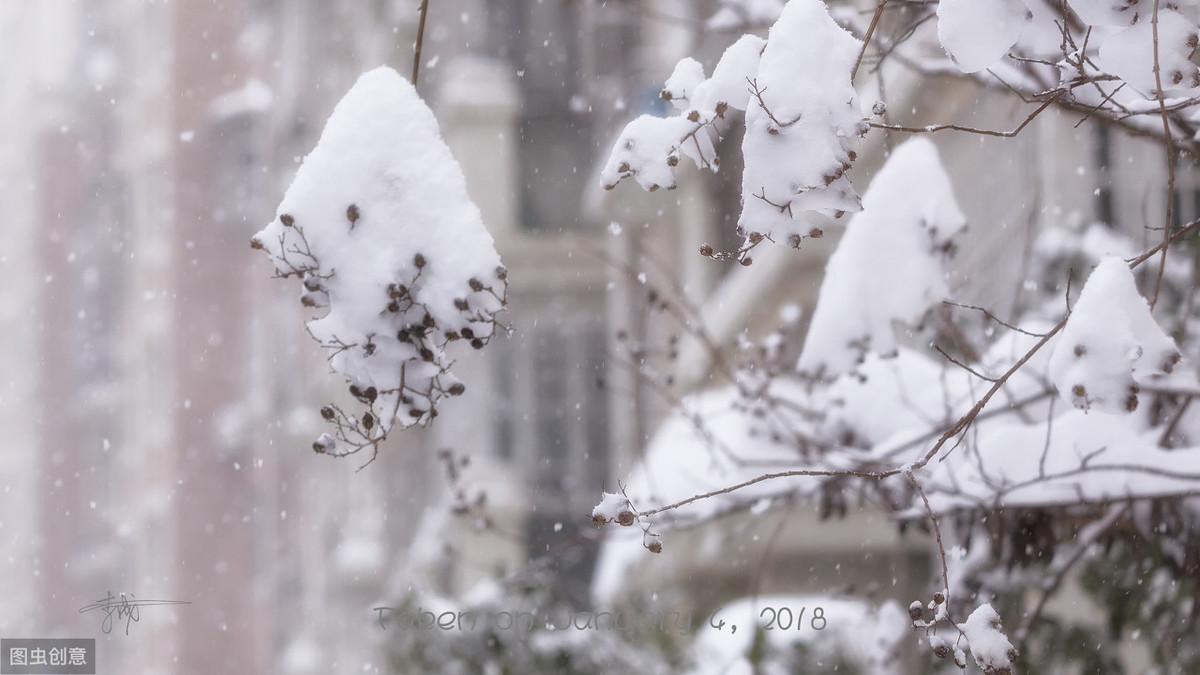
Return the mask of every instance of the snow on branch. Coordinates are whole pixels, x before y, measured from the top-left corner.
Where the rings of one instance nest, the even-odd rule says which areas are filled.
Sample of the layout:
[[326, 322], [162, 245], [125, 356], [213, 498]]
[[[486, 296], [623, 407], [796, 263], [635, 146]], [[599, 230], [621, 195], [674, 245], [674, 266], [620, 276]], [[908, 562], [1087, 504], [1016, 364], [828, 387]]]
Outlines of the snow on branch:
[[944, 264], [953, 250], [952, 240], [967, 224], [955, 199], [952, 187], [933, 143], [920, 137], [911, 139], [896, 149], [872, 182], [864, 198], [864, 210], [850, 221], [836, 251], [830, 258], [798, 369], [812, 376], [838, 375], [862, 363], [868, 353], [887, 354], [896, 351], [895, 323], [915, 324], [929, 308], [948, 297]]
[[1138, 292], [1133, 275], [1127, 263], [1119, 257], [1106, 257], [1091, 273], [1051, 355], [1050, 374], [1061, 396], [1077, 408], [1112, 413], [1129, 413], [1137, 409], [1139, 404], [1138, 378], [1170, 373], [1181, 358], [1174, 341], [1164, 333], [1152, 317], [1149, 306]]
[[699, 168], [717, 171], [720, 163], [714, 148], [729, 109], [744, 110], [749, 99], [745, 84], [757, 69], [764, 43], [761, 38], [745, 35], [728, 48], [717, 65], [711, 78], [705, 78], [703, 66], [694, 59], [686, 58], [680, 61], [666, 82], [661, 94], [680, 114], [664, 118], [646, 114], [634, 119], [622, 131], [602, 172], [605, 188], [612, 189], [623, 179], [632, 177], [644, 190], [655, 191], [661, 188], [673, 189], [677, 186], [676, 171], [681, 156], [687, 156]]
[[1101, 28], [1094, 35], [1088, 30], [1088, 39], [1097, 50], [1092, 64], [1086, 41], [1081, 49], [1070, 40], [1068, 28], [1054, 29], [1064, 19], [1047, 11], [1045, 0], [940, 0], [936, 10], [938, 40], [958, 69], [965, 73], [976, 73], [998, 65], [1028, 32], [1035, 35], [1033, 42], [1045, 47], [1057, 41], [1060, 33], [1064, 35], [1062, 60], [1057, 65], [1062, 68], [1064, 82], [1077, 71], [1084, 76], [1099, 75], [1096, 67], [1127, 83], [1147, 98], [1157, 98], [1160, 88], [1155, 73], [1161, 72], [1161, 92], [1178, 96], [1192, 95], [1200, 85], [1200, 69], [1191, 59], [1200, 43], [1200, 34], [1195, 24], [1180, 11], [1179, 2], [1151, 3], [1132, 0], [1071, 0], [1070, 7], [1086, 26]]
[[[805, 238], [820, 234], [807, 220], [810, 212], [833, 216], [860, 210], [859, 199], [846, 173], [856, 158], [850, 142], [870, 130], [861, 112], [851, 76], [863, 44], [837, 24], [821, 0], [793, 0], [784, 7], [766, 42], [756, 36], [744, 35], [725, 52], [710, 78], [705, 79], [702, 65], [688, 57], [679, 62], [661, 93], [680, 113], [667, 119], [645, 114], [626, 124], [601, 175], [608, 189], [629, 177], [649, 191], [677, 186], [676, 168], [682, 155], [690, 158], [699, 167], [716, 171], [720, 163], [713, 148], [723, 130], [730, 110], [745, 110], [743, 206], [738, 229], [754, 246], [766, 239], [798, 247]], [[744, 250], [734, 257], [744, 261]]]
[[1017, 655], [1016, 650], [1002, 631], [999, 615], [990, 604], [984, 604], [976, 608], [961, 625], [961, 630], [969, 645], [972, 656], [979, 667], [986, 675], [1011, 675]]
[[468, 197], [463, 173], [442, 139], [434, 116], [405, 78], [383, 66], [362, 75], [335, 108], [315, 149], [306, 157], [277, 210], [276, 218], [252, 238], [251, 245], [268, 253], [279, 277], [301, 282], [301, 303], [324, 313], [307, 322], [308, 333], [326, 350], [331, 369], [344, 377], [359, 410], [348, 410], [332, 402], [320, 411], [334, 432], [320, 435], [313, 447], [319, 453], [342, 457], [370, 447], [373, 460], [390, 429], [430, 423], [442, 398], [463, 394], [465, 387], [451, 372], [450, 344], [460, 341], [480, 350], [502, 329], [496, 316], [506, 306], [507, 276], [477, 207]]
[[1027, 22], [1028, 9], [1024, 0], [941, 0], [937, 5], [938, 37], [944, 49], [961, 70], [969, 73], [984, 70], [1005, 56], [1020, 37]]
[[796, 246], [812, 226], [806, 223], [809, 211], [835, 217], [860, 210], [859, 199], [846, 173], [857, 156], [849, 146], [853, 138], [865, 135], [869, 129], [862, 115], [850, 76], [863, 44], [835, 22], [821, 0], [791, 0], [770, 32], [757, 74], [750, 84], [754, 99], [746, 114], [746, 132], [744, 140], [743, 208], [738, 225], [745, 237], [755, 233], [774, 241]]
[[1167, 94], [1184, 96], [1193, 94], [1200, 85], [1200, 69], [1191, 60], [1200, 42], [1196, 26], [1179, 12], [1163, 10], [1158, 13], [1156, 26], [1153, 19], [1141, 21], [1110, 36], [1101, 43], [1098, 56], [1098, 64], [1149, 97], [1156, 97], [1158, 86], [1155, 75], [1156, 68], [1161, 74], [1162, 91]]

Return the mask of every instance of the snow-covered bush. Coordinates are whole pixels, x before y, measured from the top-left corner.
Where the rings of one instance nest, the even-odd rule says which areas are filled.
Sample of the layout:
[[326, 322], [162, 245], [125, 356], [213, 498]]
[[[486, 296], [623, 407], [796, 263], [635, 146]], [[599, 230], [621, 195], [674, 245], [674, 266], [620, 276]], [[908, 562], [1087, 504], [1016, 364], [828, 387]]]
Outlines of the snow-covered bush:
[[[820, 502], [833, 514], [864, 492], [891, 510], [901, 527], [922, 526], [932, 535], [938, 577], [928, 598], [911, 603], [909, 617], [934, 657], [989, 673], [1040, 672], [1047, 663], [1111, 663], [1104, 649], [1081, 655], [1052, 647], [1066, 632], [1091, 630], [1050, 621], [1045, 606], [1083, 562], [1099, 558], [1128, 532], [1149, 538], [1148, 550], [1170, 551], [1146, 570], [1161, 591], [1200, 573], [1195, 495], [1200, 494], [1200, 414], [1190, 404], [1199, 393], [1194, 235], [1200, 222], [1179, 223], [1176, 198], [1180, 153], [1200, 150], [1200, 72], [1194, 62], [1200, 40], [1195, 3], [1013, 0], [944, 0], [928, 3], [874, 2], [874, 11], [831, 11], [822, 0], [789, 0], [765, 38], [744, 35], [727, 50], [709, 78], [695, 58], [682, 59], [662, 89], [676, 114], [634, 119], [620, 135], [602, 174], [607, 188], [629, 177], [648, 190], [678, 186], [683, 155], [702, 169], [719, 170], [718, 143], [737, 123], [745, 126], [739, 249], [725, 253], [703, 244], [701, 256], [750, 264], [749, 251], [766, 241], [797, 248], [849, 213], [802, 343], [790, 327], [755, 343], [741, 335], [737, 359], [723, 359], [707, 330], [687, 312], [664, 312], [712, 354], [717, 388], [683, 397], [617, 495], [605, 494], [593, 522], [611, 528], [595, 583], [598, 595], [608, 594], [648, 547], [643, 535], [654, 531], [656, 550], [669, 555], [673, 527], [694, 528], [736, 511], [755, 514], [798, 498]], [[961, 290], [947, 273], [950, 256], [969, 242], [955, 183], [930, 140], [905, 136], [956, 133], [1010, 139], [1052, 107], [1159, 144], [1166, 166], [1164, 220], [1147, 228], [1149, 244], [1122, 235], [1144, 223], [1110, 223], [1081, 228], [1046, 226], [1020, 267], [1024, 282], [1006, 311], [956, 301]], [[992, 130], [957, 122], [909, 127], [891, 120], [880, 69], [895, 62], [920, 76], [947, 77], [1013, 94], [1031, 107], [1010, 129]], [[886, 135], [886, 162], [867, 182], [854, 165], [868, 137]], [[1160, 665], [1178, 672], [1196, 656], [1181, 639], [1154, 655]], [[1109, 620], [1154, 625], [1152, 617], [1109, 601]], [[1178, 618], [1195, 597], [1155, 595]], [[641, 374], [662, 388], [660, 365], [646, 361]], [[799, 353], [798, 362], [781, 363], [783, 353]]]
[[451, 373], [453, 350], [467, 346], [479, 350], [504, 330], [496, 318], [507, 303], [507, 275], [476, 207], [467, 194], [463, 173], [440, 136], [436, 119], [411, 85], [393, 70], [382, 66], [363, 75], [334, 109], [314, 150], [305, 158], [271, 222], [251, 239], [251, 245], [269, 254], [278, 277], [300, 281], [300, 302], [319, 314], [307, 323], [308, 334], [326, 351], [331, 369], [344, 377], [357, 410], [330, 403], [321, 408], [320, 415], [334, 427], [312, 444], [317, 453], [343, 457], [370, 448], [372, 460], [391, 429], [428, 424], [438, 413], [437, 405], [444, 397], [462, 395], [466, 386]]

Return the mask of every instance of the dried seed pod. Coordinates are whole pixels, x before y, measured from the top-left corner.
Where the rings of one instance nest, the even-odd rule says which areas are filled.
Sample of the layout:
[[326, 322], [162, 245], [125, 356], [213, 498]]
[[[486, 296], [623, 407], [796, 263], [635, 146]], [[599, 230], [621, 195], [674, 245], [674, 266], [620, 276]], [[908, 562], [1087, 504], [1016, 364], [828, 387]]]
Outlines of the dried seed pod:
[[910, 618], [915, 622], [921, 620], [924, 615], [924, 605], [919, 601], [913, 601], [909, 606], [908, 611]]

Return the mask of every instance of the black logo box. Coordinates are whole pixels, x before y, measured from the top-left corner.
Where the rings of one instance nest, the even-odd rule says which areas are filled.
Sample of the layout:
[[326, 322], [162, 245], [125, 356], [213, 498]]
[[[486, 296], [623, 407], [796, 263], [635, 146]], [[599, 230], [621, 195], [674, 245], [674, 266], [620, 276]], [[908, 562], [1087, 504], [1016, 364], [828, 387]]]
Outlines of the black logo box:
[[[95, 639], [0, 639], [0, 675], [94, 675], [96, 671], [96, 658]], [[78, 662], [82, 653], [82, 665]]]

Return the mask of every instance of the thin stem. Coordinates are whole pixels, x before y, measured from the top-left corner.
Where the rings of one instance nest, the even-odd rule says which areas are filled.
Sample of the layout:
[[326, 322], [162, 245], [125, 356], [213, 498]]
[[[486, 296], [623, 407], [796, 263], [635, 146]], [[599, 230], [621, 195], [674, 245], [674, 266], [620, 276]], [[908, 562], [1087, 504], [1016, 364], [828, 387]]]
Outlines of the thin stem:
[[422, 57], [423, 41], [428, 10], [429, 0], [422, 0], [420, 8], [419, 22], [414, 51], [414, 58], [412, 68], [412, 75], [411, 80], [414, 87], [417, 85]]
[[1153, 311], [1158, 300], [1165, 270], [1167, 255], [1171, 237], [1170, 235], [1173, 218], [1173, 209], [1175, 186], [1175, 148], [1165, 103], [1165, 97], [1162, 85], [1159, 51], [1159, 0], [1155, 0], [1152, 19], [1153, 55], [1153, 70], [1155, 78], [1156, 92], [1165, 140], [1168, 176], [1165, 223], [1163, 230], [1163, 242], [1161, 248], [1160, 262], [1150, 306]]
[[853, 81], [857, 73], [880, 20], [888, 0], [879, 0], [873, 16], [864, 37], [862, 46], [853, 67], [850, 80]]

